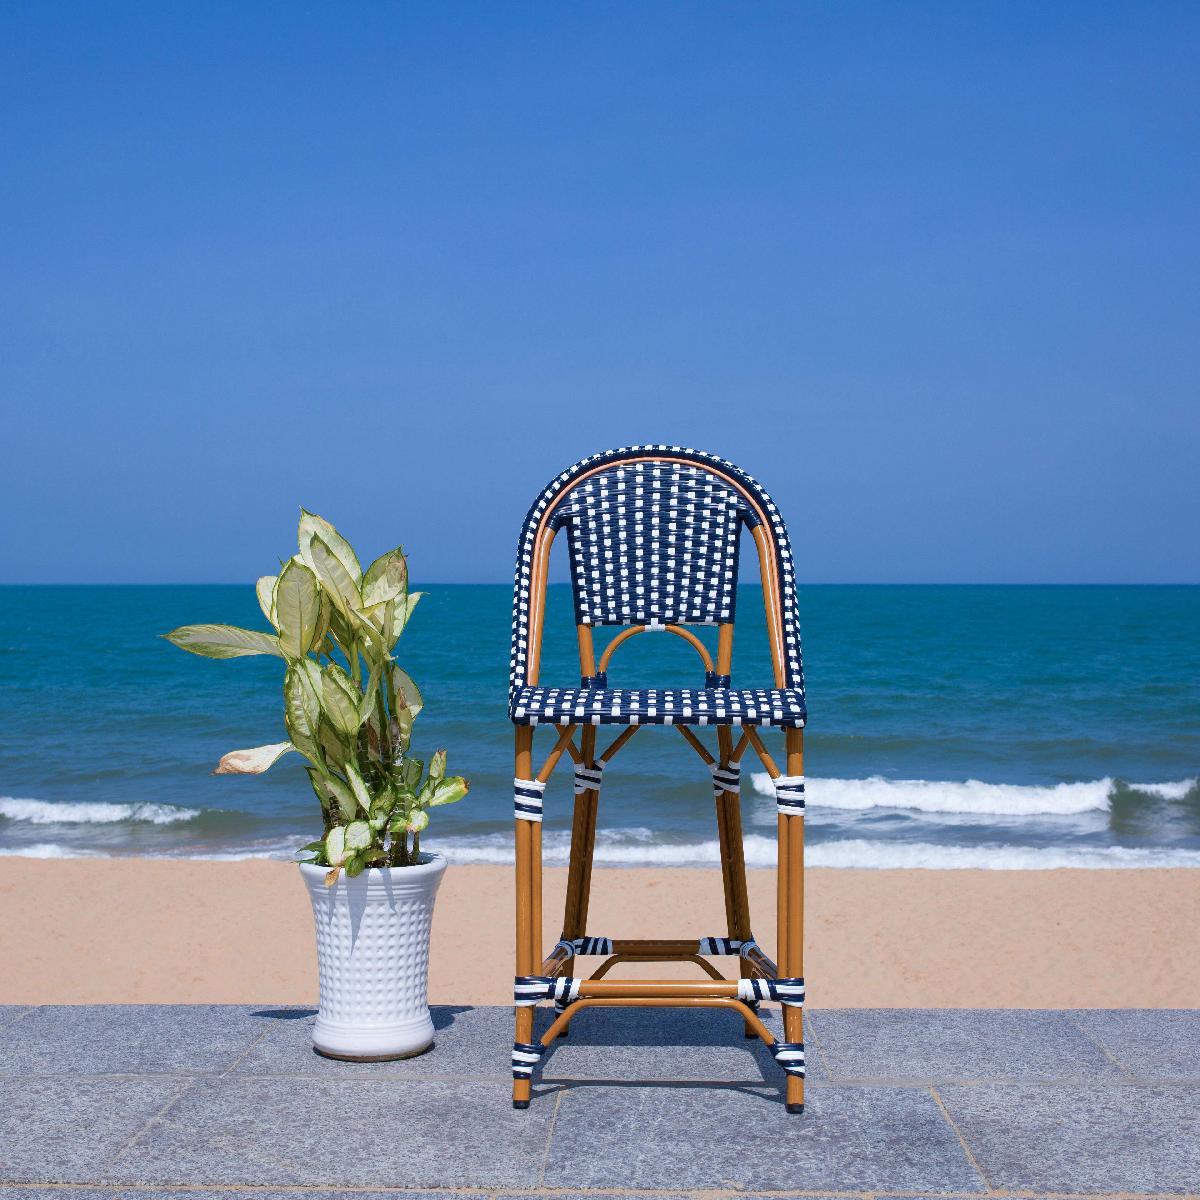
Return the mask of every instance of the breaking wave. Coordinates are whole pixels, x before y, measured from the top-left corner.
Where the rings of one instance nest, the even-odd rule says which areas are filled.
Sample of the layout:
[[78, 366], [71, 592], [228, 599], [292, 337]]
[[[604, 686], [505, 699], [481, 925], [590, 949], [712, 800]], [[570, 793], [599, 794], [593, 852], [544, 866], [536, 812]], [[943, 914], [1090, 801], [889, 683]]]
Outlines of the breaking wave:
[[[987, 783], [976, 780], [963, 781], [893, 780], [876, 776], [862, 779], [819, 778], [806, 780], [806, 796], [809, 806], [858, 811], [879, 808], [989, 816], [1070, 815], [1107, 810], [1118, 781], [1109, 777], [1093, 781], [1041, 786]], [[1170, 801], [1183, 800], [1198, 784], [1197, 778], [1146, 784], [1122, 783], [1127, 789]], [[765, 772], [752, 775], [755, 791], [765, 795], [774, 795], [771, 780]]]
[[192, 820], [200, 815], [199, 810], [152, 803], [56, 802], [10, 797], [0, 797], [0, 818], [15, 822], [23, 822], [35, 825], [144, 823], [156, 825], [165, 825]]

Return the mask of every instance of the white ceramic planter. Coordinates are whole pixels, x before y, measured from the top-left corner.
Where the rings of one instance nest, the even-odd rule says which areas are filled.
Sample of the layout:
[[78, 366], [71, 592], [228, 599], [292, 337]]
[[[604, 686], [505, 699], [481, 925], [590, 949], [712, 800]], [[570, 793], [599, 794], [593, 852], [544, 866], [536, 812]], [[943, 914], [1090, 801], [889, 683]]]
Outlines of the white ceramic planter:
[[447, 863], [441, 855], [427, 855], [419, 866], [368, 869], [354, 879], [342, 873], [333, 887], [325, 888], [325, 867], [303, 864], [299, 867], [310, 894], [315, 920], [320, 992], [319, 1012], [314, 1029], [314, 1047], [326, 1056], [355, 1060], [390, 1059], [417, 1055], [431, 1046], [435, 1035], [427, 1002], [429, 940], [435, 897]]

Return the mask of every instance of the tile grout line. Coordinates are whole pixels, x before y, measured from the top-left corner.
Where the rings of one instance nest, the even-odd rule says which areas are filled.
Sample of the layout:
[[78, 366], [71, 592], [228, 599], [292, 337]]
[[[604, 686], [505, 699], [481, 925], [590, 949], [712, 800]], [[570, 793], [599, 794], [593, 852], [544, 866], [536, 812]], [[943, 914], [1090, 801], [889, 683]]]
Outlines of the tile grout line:
[[538, 1188], [545, 1189], [545, 1177], [552, 1146], [552, 1142], [563, 1097], [569, 1088], [563, 1087], [556, 1093], [555, 1104], [547, 1130], [546, 1141], [538, 1178]]
[[827, 1080], [831, 1081], [836, 1077], [830, 1065], [829, 1059], [822, 1044], [818, 1030], [819, 1026], [814, 1018], [816, 1014], [808, 1014], [807, 1022], [808, 1026], [806, 1033], [806, 1039], [811, 1038], [819, 1058], [821, 1067]]
[[1089, 1032], [1076, 1018], [1072, 1012], [1068, 1011], [1064, 1013], [1066, 1018], [1080, 1033], [1084, 1038], [1098, 1048], [1108, 1061], [1117, 1067], [1131, 1079], [1138, 1079], [1136, 1073], [1129, 1068], [1112, 1054], [1106, 1046]]
[[956, 1136], [971, 1166], [977, 1173], [982, 1180], [987, 1193], [995, 1195], [995, 1189], [986, 1173], [982, 1168], [963, 1134], [947, 1108], [938, 1091], [936, 1086], [931, 1086], [929, 1090], [943, 1117]]
[[218, 1074], [218, 1078], [224, 1078], [231, 1074], [237, 1065], [246, 1059], [248, 1055], [264, 1041], [273, 1031], [272, 1027], [268, 1025], [241, 1053], [237, 1055], [227, 1068]]
[[161, 1119], [197, 1082], [195, 1078], [184, 1080], [183, 1085], [165, 1104], [149, 1117], [143, 1124], [112, 1156], [111, 1162], [115, 1162], [123, 1156], [125, 1152], [135, 1145], [142, 1135]]

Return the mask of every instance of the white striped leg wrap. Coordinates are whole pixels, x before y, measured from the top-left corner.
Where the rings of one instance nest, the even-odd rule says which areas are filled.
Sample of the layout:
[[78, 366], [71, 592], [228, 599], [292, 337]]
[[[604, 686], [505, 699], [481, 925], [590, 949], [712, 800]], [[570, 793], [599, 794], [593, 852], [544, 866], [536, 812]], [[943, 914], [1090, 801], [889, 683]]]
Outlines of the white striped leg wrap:
[[777, 1064], [782, 1067], [786, 1074], [803, 1078], [805, 1074], [804, 1043], [789, 1043], [776, 1041], [770, 1048]]
[[805, 782], [803, 776], [785, 776], [781, 775], [773, 781], [777, 803], [778, 814], [786, 816], [803, 816], [805, 811]]
[[577, 999], [581, 982], [578, 978], [564, 977], [523, 976], [514, 978], [514, 1002], [517, 1007], [533, 1006], [544, 1000], [553, 1000], [562, 1005], [568, 1004]]
[[738, 997], [749, 1004], [764, 1000], [772, 1000], [788, 1005], [800, 1007], [804, 1001], [805, 986], [803, 978], [785, 978], [773, 979], [754, 978], [738, 980]]
[[570, 956], [581, 955], [609, 955], [613, 953], [612, 939], [605, 937], [590, 937], [584, 936], [573, 940], [563, 938], [556, 944], [555, 949], [563, 948]]
[[542, 819], [543, 807], [543, 794], [547, 783], [534, 780], [524, 780], [517, 778], [514, 782], [514, 814], [516, 819], [540, 823]]
[[706, 937], [699, 939], [698, 954], [711, 956], [732, 955], [746, 956], [759, 945], [753, 937], [743, 940], [724, 937]]
[[587, 766], [580, 764], [576, 764], [574, 770], [574, 793], [578, 795], [590, 790], [599, 790], [605, 765], [604, 759], [600, 759], [592, 766]]
[[724, 765], [715, 762], [710, 768], [713, 777], [714, 791], [718, 800], [724, 792], [740, 792], [740, 764]]
[[512, 1054], [512, 1074], [515, 1079], [530, 1079], [539, 1063], [545, 1049], [543, 1045], [514, 1042]]

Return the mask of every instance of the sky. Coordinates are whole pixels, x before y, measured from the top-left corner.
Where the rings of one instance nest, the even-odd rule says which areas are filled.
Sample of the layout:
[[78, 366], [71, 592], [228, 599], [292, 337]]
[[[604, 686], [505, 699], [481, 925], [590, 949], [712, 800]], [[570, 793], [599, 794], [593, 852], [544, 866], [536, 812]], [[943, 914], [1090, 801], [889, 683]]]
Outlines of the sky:
[[1200, 337], [1200, 4], [747, 3], [0, 4], [0, 504], [0, 582], [240, 582], [270, 571], [291, 549], [300, 504], [329, 518], [369, 557], [402, 542], [421, 582], [508, 581], [523, 513], [549, 477], [595, 450], [651, 440], [695, 446], [734, 460], [766, 484], [790, 523], [800, 582], [1200, 582]]

